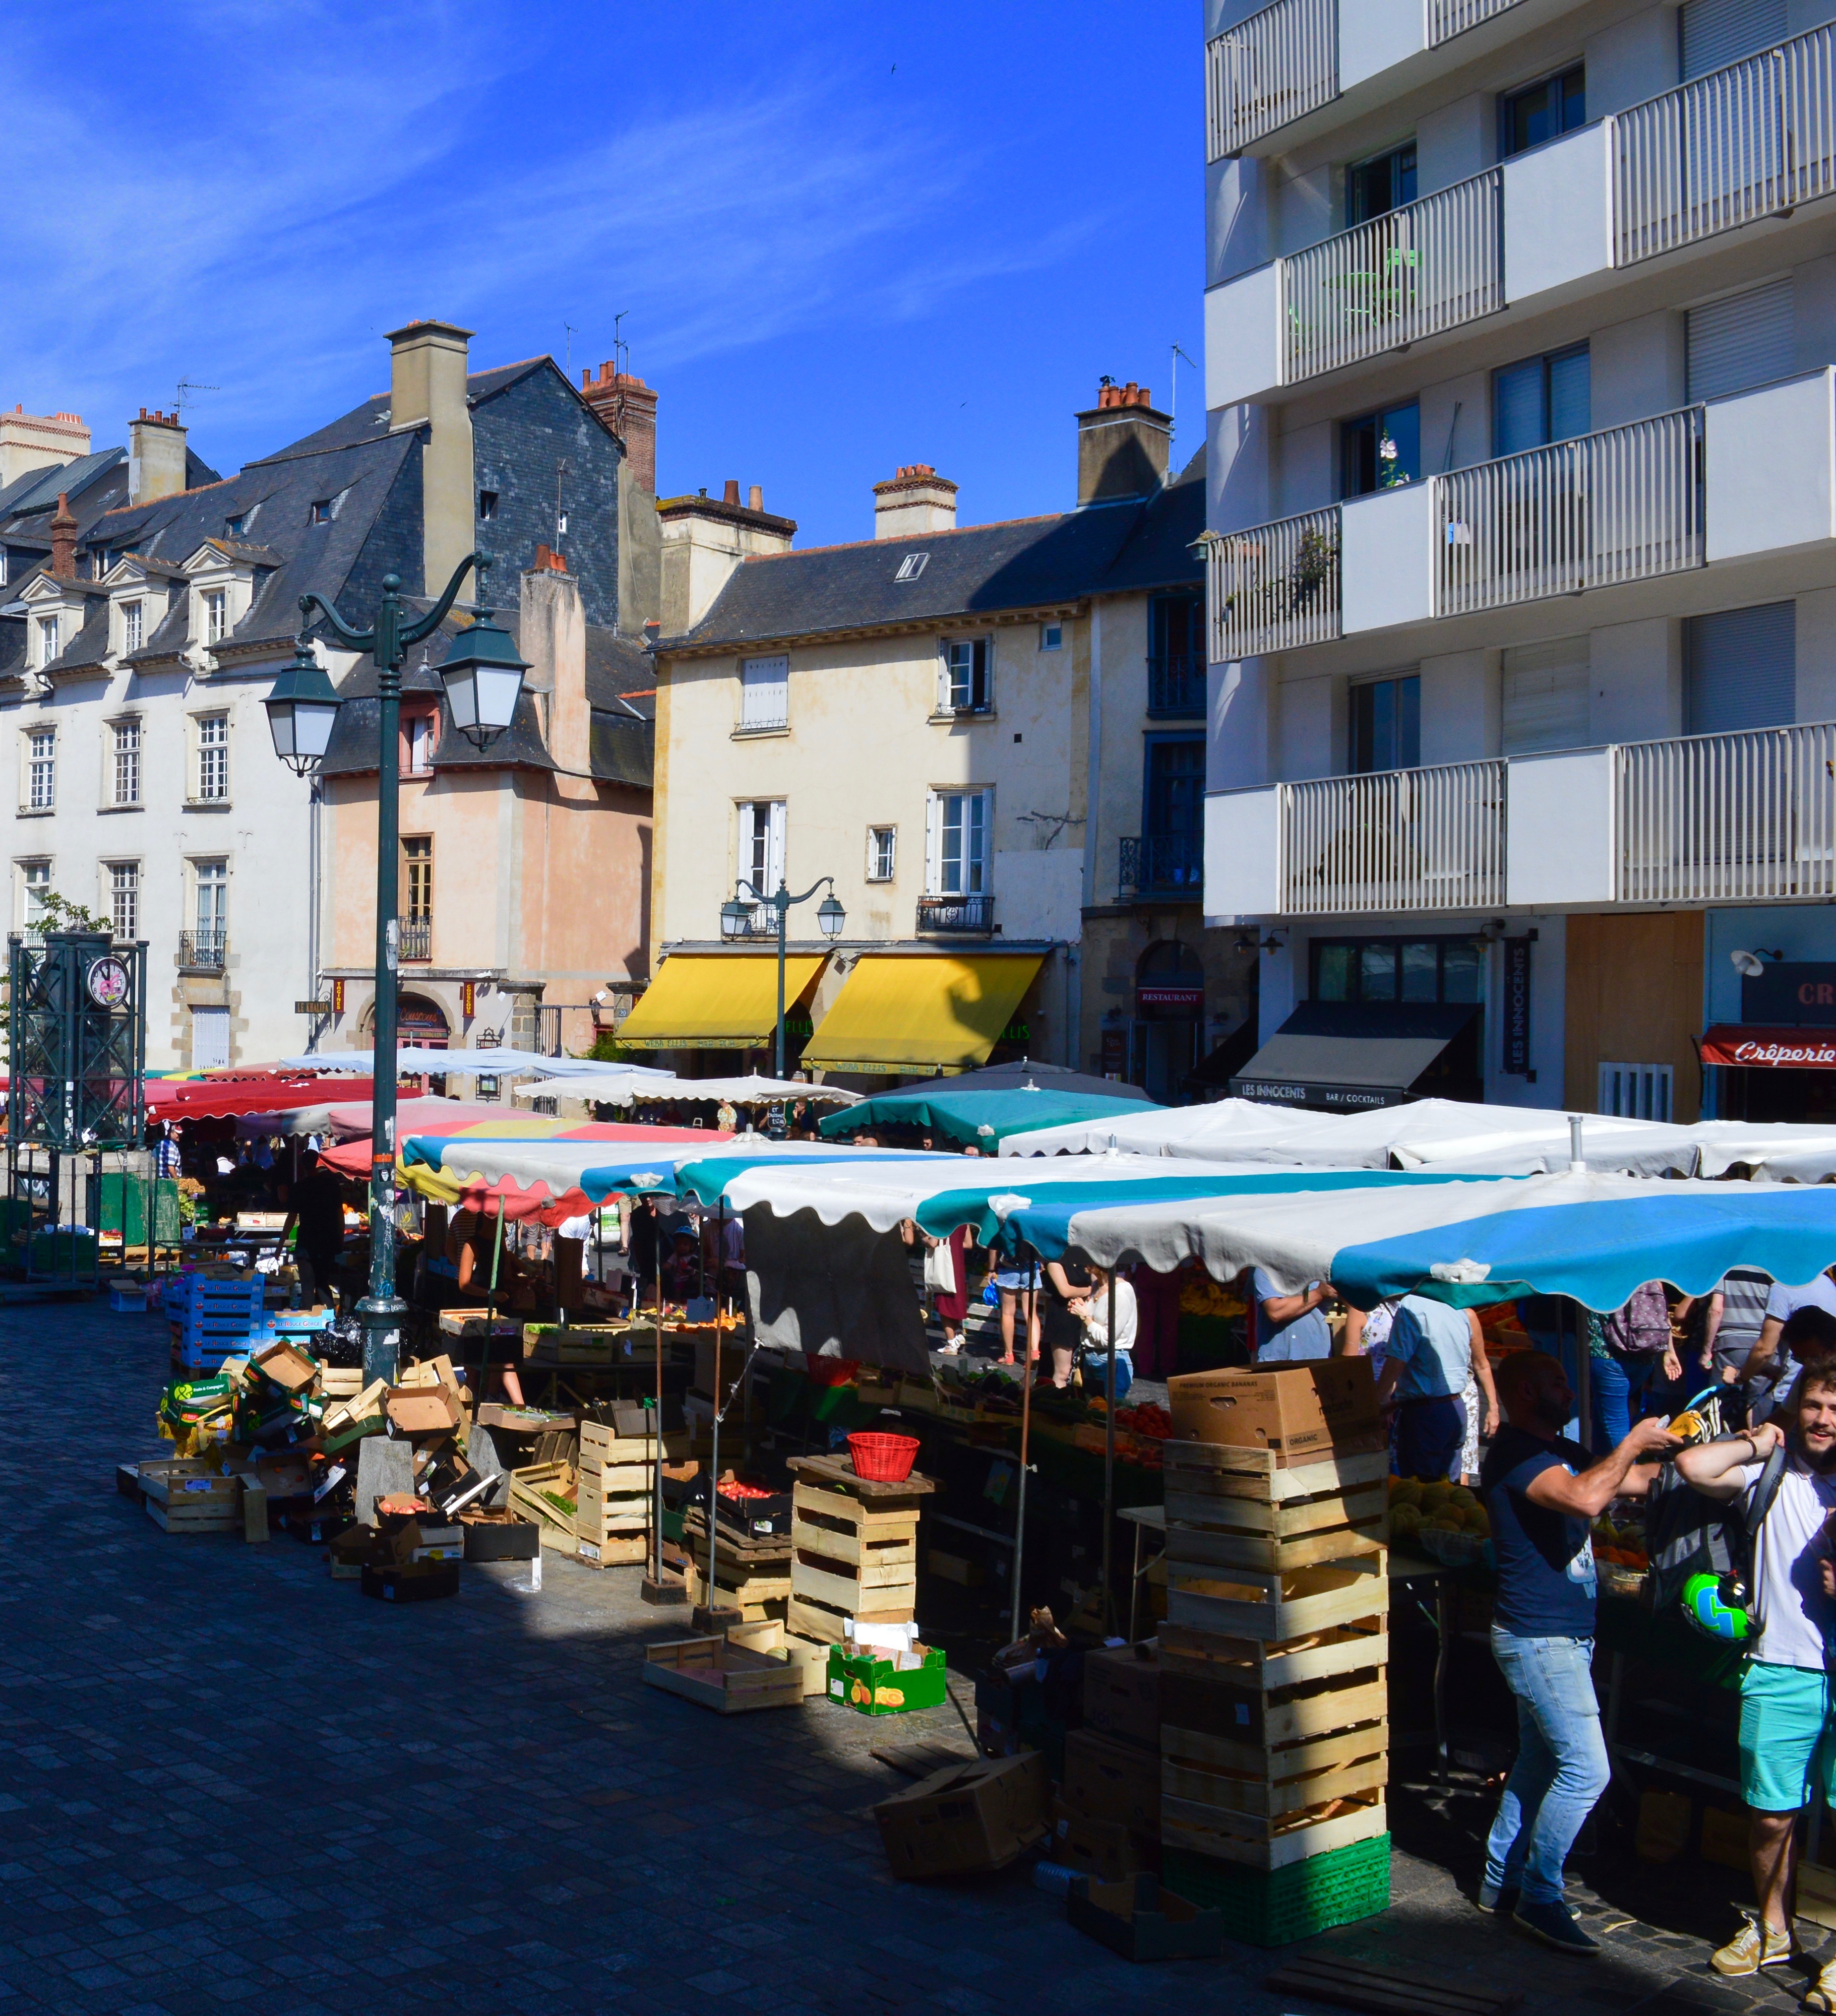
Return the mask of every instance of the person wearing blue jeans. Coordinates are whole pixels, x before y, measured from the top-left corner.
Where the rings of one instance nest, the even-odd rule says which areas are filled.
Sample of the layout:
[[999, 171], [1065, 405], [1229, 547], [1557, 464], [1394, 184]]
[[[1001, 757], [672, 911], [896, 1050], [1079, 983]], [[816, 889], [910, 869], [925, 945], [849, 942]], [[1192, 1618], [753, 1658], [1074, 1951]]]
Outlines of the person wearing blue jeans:
[[1646, 1412], [1643, 1395], [1654, 1379], [1674, 1381], [1681, 1373], [1667, 1300], [1661, 1282], [1643, 1283], [1621, 1308], [1603, 1317], [1588, 1311], [1585, 1316], [1596, 1443], [1602, 1447], [1616, 1447], [1629, 1435], [1632, 1419]]
[[1576, 1954], [1596, 1954], [1600, 1945], [1580, 1927], [1563, 1899], [1567, 1853], [1611, 1777], [1591, 1672], [1596, 1598], [1591, 1524], [1616, 1497], [1644, 1495], [1657, 1455], [1681, 1446], [1659, 1420], [1643, 1420], [1597, 1462], [1561, 1435], [1574, 1400], [1560, 1361], [1537, 1351], [1513, 1353], [1495, 1374], [1506, 1424], [1494, 1436], [1481, 1473], [1481, 1487], [1490, 1519], [1499, 1579], [1492, 1640], [1495, 1658], [1517, 1702], [1520, 1746], [1490, 1832], [1477, 1905], [1555, 1947]]

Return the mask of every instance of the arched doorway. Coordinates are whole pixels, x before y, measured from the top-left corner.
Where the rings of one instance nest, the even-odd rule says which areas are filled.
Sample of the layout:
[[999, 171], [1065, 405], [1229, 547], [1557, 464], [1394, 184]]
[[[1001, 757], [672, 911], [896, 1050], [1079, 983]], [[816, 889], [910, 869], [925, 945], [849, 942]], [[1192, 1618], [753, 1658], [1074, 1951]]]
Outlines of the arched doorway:
[[1159, 1103], [1173, 1104], [1183, 1097], [1185, 1081], [1199, 1060], [1204, 1010], [1204, 979], [1202, 963], [1196, 949], [1177, 939], [1163, 939], [1148, 946], [1136, 964], [1134, 1019], [1131, 1031], [1130, 1078]]

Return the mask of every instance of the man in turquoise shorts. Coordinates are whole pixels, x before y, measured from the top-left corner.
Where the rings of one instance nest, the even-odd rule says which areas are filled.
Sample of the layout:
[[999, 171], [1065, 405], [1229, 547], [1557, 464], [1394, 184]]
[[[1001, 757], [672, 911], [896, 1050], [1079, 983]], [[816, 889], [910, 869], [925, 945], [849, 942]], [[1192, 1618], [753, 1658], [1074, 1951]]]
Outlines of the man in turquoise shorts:
[[[1806, 1364], [1787, 1413], [1741, 1436], [1684, 1450], [1675, 1460], [1679, 1474], [1707, 1498], [1736, 1501], [1757, 1485], [1767, 1459], [1784, 1439], [1788, 1462], [1756, 1539], [1751, 1596], [1759, 1632], [1742, 1677], [1739, 1739], [1742, 1795], [1750, 1810], [1750, 1853], [1758, 1909], [1711, 1962], [1722, 1975], [1744, 1975], [1791, 1963], [1798, 1955], [1791, 1916], [1796, 1853], [1794, 1825], [1816, 1788], [1836, 1803], [1836, 1737], [1831, 1734], [1831, 1690], [1825, 1650], [1836, 1637], [1836, 1597], [1831, 1595], [1826, 1523], [1836, 1504], [1836, 1361]], [[1836, 1961], [1827, 1963], [1805, 2006], [1836, 2011]]]

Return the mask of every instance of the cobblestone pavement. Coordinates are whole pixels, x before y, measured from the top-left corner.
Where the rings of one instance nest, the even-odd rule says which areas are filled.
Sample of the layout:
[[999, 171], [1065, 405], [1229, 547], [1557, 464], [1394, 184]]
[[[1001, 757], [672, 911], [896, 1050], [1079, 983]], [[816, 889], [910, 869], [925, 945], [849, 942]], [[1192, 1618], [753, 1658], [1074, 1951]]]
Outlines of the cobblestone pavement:
[[[225, 1537], [168, 1538], [113, 1488], [116, 1460], [158, 1453], [150, 1416], [165, 1365], [162, 1325], [85, 1306], [0, 1305], [0, 1454], [11, 1539], [0, 1566], [5, 1768], [0, 1784], [0, 2006], [154, 2016], [238, 2009], [274, 2016], [337, 2011], [659, 2012], [1129, 2010], [1169, 1996], [1256, 2015], [1322, 2007], [1264, 1989], [1272, 1957], [1235, 1948], [1223, 1963], [1133, 1969], [1074, 1932], [1023, 1870], [969, 1886], [919, 1888], [889, 1880], [867, 1806], [901, 1782], [868, 1754], [887, 1728], [825, 1705], [723, 1720], [640, 1685], [639, 1646], [673, 1627], [637, 1601], [634, 1569], [599, 1575], [547, 1558], [541, 1593], [518, 1593], [514, 1567], [468, 1568], [458, 1600], [396, 1611], [330, 1578], [318, 1551], [283, 1538], [258, 1548]], [[1582, 1892], [1610, 1950], [1597, 1964], [1560, 1960], [1478, 1918], [1436, 1861], [1398, 1853], [1392, 1910], [1316, 1942], [1314, 1949], [1421, 1967], [1470, 1986], [1520, 1987], [1530, 2009], [1677, 2012], [1747, 2007], [1750, 1995], [1709, 1983], [1704, 1933], [1726, 1934], [1726, 1904], [1694, 1924], [1657, 1928]], [[900, 1735], [961, 1736], [961, 1705], [897, 1724]], [[1791, 1999], [1769, 1983], [1751, 1993], [1779, 2007]]]

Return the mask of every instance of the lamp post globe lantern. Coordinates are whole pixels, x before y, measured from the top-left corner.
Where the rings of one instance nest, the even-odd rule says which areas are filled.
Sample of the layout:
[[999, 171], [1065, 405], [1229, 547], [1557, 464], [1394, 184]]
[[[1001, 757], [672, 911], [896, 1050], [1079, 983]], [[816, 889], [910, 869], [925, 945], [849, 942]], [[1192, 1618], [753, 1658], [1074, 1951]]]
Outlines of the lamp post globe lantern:
[[507, 633], [495, 622], [491, 610], [481, 607], [474, 610], [474, 621], [456, 636], [439, 668], [454, 725], [481, 750], [511, 725], [528, 668]]
[[304, 635], [297, 638], [295, 658], [278, 676], [265, 702], [274, 747], [279, 759], [302, 777], [316, 769], [325, 757], [341, 701], [319, 661]]
[[831, 941], [839, 938], [845, 927], [846, 915], [844, 908], [831, 891], [817, 908], [817, 922], [823, 935]]
[[720, 920], [722, 938], [729, 941], [746, 936], [750, 926], [751, 915], [749, 906], [736, 897], [726, 901], [720, 908]]

